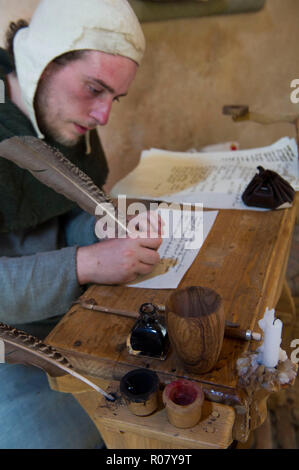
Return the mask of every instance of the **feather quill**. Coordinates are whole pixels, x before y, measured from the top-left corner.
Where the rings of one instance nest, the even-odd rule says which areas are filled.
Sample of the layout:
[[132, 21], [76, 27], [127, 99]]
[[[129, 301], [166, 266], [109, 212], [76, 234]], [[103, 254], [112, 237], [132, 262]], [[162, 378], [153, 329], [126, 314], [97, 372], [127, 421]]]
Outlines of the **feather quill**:
[[112, 198], [96, 186], [90, 177], [73, 164], [60, 152], [56, 148], [51, 147], [41, 140], [37, 138], [29, 136], [22, 137], [13, 137], [5, 140], [0, 143], [0, 156], [5, 158], [11, 161], [20, 167], [27, 170], [36, 178], [41, 182], [71, 200], [77, 203], [80, 207], [91, 215], [95, 215], [97, 206], [100, 206], [112, 218], [113, 222], [118, 224], [127, 234], [127, 228], [115, 216], [113, 212], [107, 210], [107, 206], [103, 206], [103, 203], [113, 204]]
[[98, 392], [104, 395], [109, 400], [114, 402], [115, 398], [107, 393], [102, 389], [85, 377], [74, 370], [70, 362], [54, 348], [45, 344], [37, 338], [22, 331], [2, 323], [0, 323], [0, 342], [3, 341], [5, 348], [5, 361], [9, 363], [18, 363], [35, 366], [41, 368], [51, 376], [56, 377], [64, 375], [68, 373], [87, 384]]

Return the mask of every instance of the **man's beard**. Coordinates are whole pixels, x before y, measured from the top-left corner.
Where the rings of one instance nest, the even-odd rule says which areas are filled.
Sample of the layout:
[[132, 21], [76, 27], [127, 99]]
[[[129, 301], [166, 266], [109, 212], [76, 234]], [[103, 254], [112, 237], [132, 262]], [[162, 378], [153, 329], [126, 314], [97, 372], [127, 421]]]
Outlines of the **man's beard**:
[[[51, 116], [51, 100], [46, 91], [46, 87], [40, 84], [35, 97], [34, 105], [36, 116], [37, 121], [39, 128], [43, 135], [67, 147], [74, 147], [82, 138], [82, 136], [77, 136], [72, 138], [64, 136], [63, 134], [57, 126], [55, 117]], [[58, 114], [59, 117], [59, 111]]]

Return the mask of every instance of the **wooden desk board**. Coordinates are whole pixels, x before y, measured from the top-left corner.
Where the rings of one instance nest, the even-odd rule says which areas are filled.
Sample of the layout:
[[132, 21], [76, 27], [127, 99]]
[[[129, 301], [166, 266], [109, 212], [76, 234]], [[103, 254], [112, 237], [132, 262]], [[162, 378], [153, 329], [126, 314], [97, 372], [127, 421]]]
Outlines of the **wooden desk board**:
[[[226, 210], [220, 211], [214, 225], [197, 258], [184, 277], [179, 287], [198, 285], [214, 288], [222, 297], [227, 320], [240, 323], [241, 328], [257, 329], [257, 320], [263, 316], [266, 306], [271, 308], [275, 306], [279, 297], [285, 273], [289, 252], [292, 232], [295, 220], [295, 207], [286, 210], [263, 212]], [[126, 348], [126, 339], [134, 323], [132, 319], [86, 310], [75, 304], [47, 338], [47, 342], [65, 354], [77, 369], [84, 373], [109, 380], [118, 380], [129, 370], [140, 367], [149, 367], [158, 372], [162, 378], [169, 381], [176, 377], [187, 376], [171, 350], [165, 362], [154, 359], [137, 358], [129, 355]], [[121, 286], [102, 286], [92, 285], [81, 298], [86, 299], [94, 298], [100, 305], [119, 309], [137, 310], [142, 303], [147, 302], [165, 303], [171, 290], [159, 290], [132, 288]], [[188, 377], [213, 387], [221, 386], [230, 395], [238, 384], [235, 369], [236, 359], [249, 347], [251, 343], [225, 338], [219, 360], [214, 369], [209, 373], [196, 377], [188, 374]]]

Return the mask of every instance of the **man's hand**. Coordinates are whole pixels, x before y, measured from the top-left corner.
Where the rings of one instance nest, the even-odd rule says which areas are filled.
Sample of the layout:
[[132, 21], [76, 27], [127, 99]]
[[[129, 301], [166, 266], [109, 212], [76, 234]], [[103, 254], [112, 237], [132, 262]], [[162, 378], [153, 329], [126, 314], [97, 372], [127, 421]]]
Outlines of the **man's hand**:
[[89, 283], [104, 284], [121, 284], [131, 282], [135, 280], [139, 274], [149, 274], [160, 261], [160, 257], [157, 251], [163, 240], [157, 233], [156, 238], [143, 238], [140, 231], [140, 237], [134, 239], [130, 238], [120, 239], [109, 239], [87, 247], [80, 247], [77, 251], [77, 276], [79, 284], [82, 285]]
[[163, 235], [163, 227], [165, 224], [159, 213], [156, 211], [146, 211], [136, 216], [127, 216], [127, 227], [130, 233], [131, 238], [133, 238], [135, 233], [135, 239], [138, 235], [138, 232], [143, 232], [143, 235], [150, 237], [152, 233], [157, 234], [160, 236]]

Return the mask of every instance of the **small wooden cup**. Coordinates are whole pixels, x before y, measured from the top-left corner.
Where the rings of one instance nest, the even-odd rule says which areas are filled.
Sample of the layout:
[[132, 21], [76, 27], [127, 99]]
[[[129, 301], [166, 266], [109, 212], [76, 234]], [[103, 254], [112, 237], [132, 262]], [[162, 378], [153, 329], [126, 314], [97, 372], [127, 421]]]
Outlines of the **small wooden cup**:
[[176, 427], [181, 428], [192, 428], [200, 422], [202, 406], [204, 399], [204, 394], [202, 389], [199, 384], [183, 379], [172, 382], [165, 387], [162, 398], [165, 405], [169, 422]]
[[166, 315], [167, 327], [170, 341], [178, 357], [181, 361], [184, 368], [188, 371], [193, 373], [202, 374], [211, 370], [215, 365], [217, 361], [222, 347], [225, 327], [225, 316], [221, 298], [213, 289], [198, 286], [175, 290], [168, 299], [166, 303]]
[[120, 385], [120, 391], [129, 408], [132, 413], [138, 416], [147, 416], [153, 413], [158, 408], [158, 399], [159, 379], [156, 373], [147, 369], [136, 369], [126, 374], [121, 380]]

